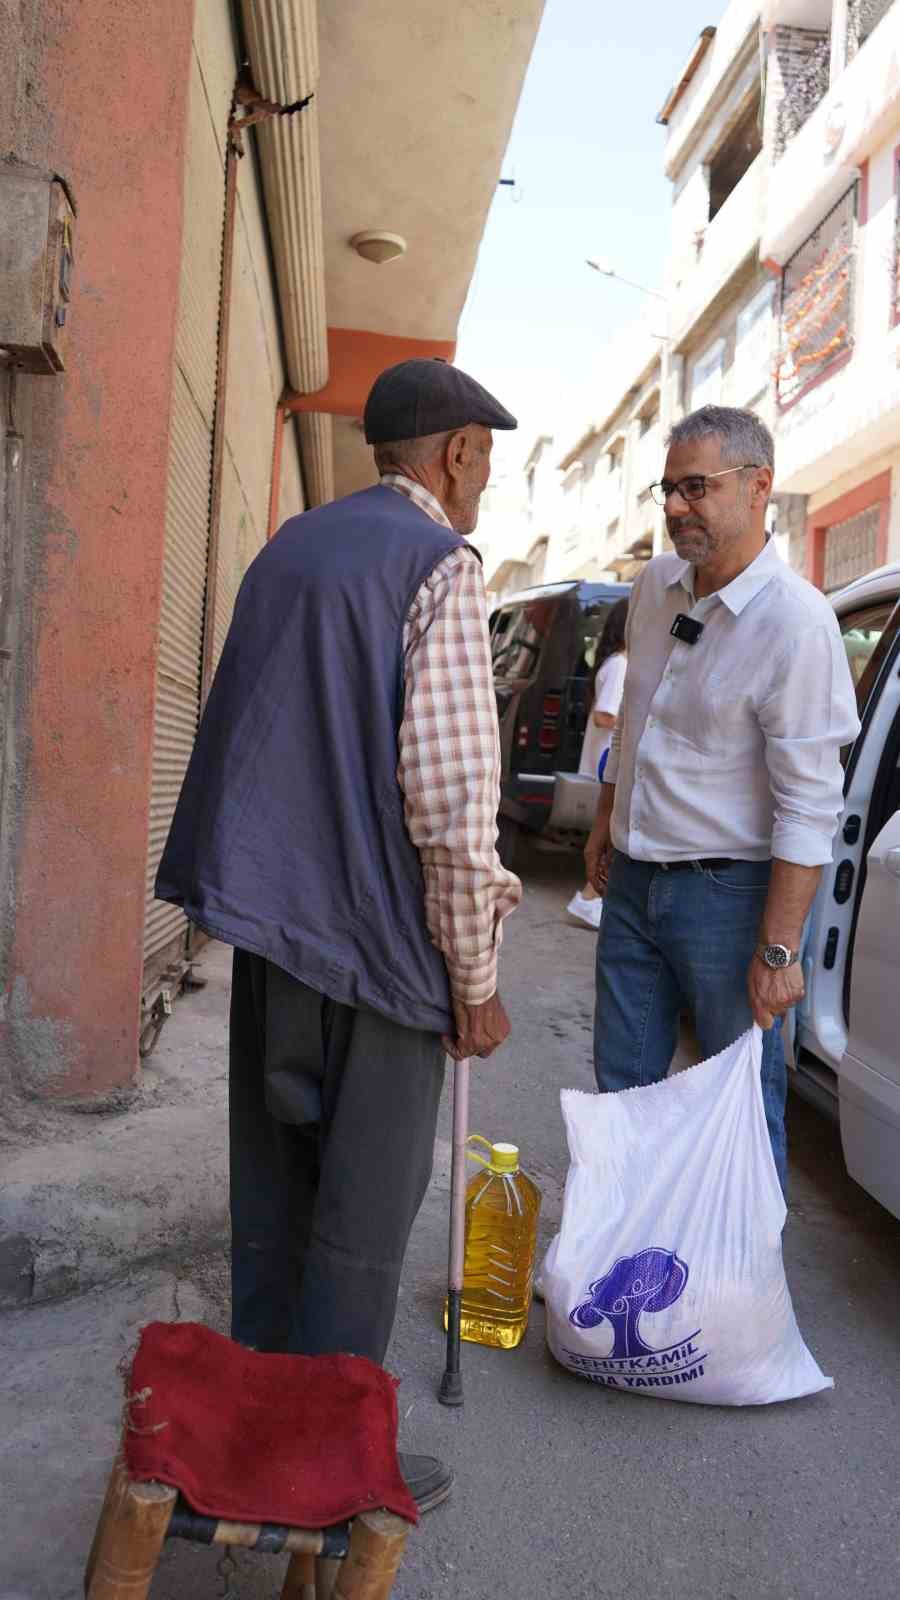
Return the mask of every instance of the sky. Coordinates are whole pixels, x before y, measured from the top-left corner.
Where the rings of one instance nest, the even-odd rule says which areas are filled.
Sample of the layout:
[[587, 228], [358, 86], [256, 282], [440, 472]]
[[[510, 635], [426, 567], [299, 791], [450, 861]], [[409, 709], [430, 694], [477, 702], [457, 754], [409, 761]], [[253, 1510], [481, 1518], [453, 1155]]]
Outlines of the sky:
[[489, 388], [520, 420], [517, 434], [495, 438], [495, 462], [501, 467], [527, 454], [539, 430], [558, 434], [591, 418], [591, 392], [598, 392], [603, 346], [622, 326], [645, 313], [647, 297], [586, 267], [586, 256], [606, 257], [619, 273], [651, 288], [660, 288], [669, 241], [671, 186], [663, 171], [665, 130], [654, 120], [703, 26], [720, 22], [726, 0], [635, 0], [618, 6], [608, 0], [547, 0], [501, 175], [516, 178], [516, 189], [497, 188], [460, 328], [456, 362]]

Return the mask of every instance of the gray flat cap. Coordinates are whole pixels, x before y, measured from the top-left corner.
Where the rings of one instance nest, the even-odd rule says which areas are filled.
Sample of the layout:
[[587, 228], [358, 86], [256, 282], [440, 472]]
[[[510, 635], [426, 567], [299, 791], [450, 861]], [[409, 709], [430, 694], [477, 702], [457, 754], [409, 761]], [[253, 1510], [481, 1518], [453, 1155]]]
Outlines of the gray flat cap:
[[402, 362], [385, 370], [375, 381], [367, 400], [364, 414], [365, 436], [369, 444], [389, 443], [443, 432], [477, 423], [492, 429], [511, 430], [517, 428], [517, 421], [489, 392], [470, 376], [439, 358], [417, 358]]

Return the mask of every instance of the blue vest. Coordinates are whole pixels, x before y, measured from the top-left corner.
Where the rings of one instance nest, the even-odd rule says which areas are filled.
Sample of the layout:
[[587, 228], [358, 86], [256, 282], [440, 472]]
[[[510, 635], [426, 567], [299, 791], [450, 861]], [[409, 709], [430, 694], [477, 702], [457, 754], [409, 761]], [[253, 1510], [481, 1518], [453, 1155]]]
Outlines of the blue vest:
[[156, 896], [182, 906], [191, 920], [224, 942], [262, 955], [324, 995], [349, 1005], [368, 1007], [408, 1027], [444, 1032], [452, 1027], [447, 969], [426, 928], [422, 864], [405, 828], [403, 795], [397, 780], [398, 736], [404, 708], [403, 629], [414, 596], [435, 564], [464, 542], [390, 487], [377, 486], [289, 520], [251, 564], [240, 589], [231, 626], [201, 723], [156, 880]]

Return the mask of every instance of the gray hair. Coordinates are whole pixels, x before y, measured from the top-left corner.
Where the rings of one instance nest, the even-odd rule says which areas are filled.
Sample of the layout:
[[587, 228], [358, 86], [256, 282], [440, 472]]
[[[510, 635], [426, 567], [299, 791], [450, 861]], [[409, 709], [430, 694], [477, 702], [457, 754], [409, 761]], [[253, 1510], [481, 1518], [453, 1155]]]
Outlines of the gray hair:
[[376, 469], [381, 474], [408, 467], [419, 468], [431, 461], [461, 429], [453, 429], [409, 439], [376, 444], [373, 448]]
[[765, 465], [774, 471], [774, 444], [771, 432], [762, 420], [753, 411], [725, 406], [705, 405], [687, 415], [672, 427], [667, 440], [668, 446], [698, 442], [709, 437], [719, 438], [721, 448], [721, 458], [724, 466]]

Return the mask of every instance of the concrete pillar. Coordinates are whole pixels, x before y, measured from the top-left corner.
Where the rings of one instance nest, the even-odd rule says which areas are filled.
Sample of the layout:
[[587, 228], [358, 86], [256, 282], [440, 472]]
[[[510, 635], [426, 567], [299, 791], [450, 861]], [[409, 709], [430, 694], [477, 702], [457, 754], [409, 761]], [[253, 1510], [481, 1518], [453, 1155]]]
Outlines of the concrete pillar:
[[848, 29], [848, 18], [849, 0], [832, 0], [831, 31], [830, 82], [833, 86], [844, 70], [847, 63]]
[[9, 741], [11, 801], [3, 818], [4, 858], [9, 864], [0, 937], [0, 1094], [98, 1096], [130, 1081], [136, 1069], [153, 705], [163, 555], [171, 384], [179, 283], [186, 99], [194, 7], [181, 1], [81, 0], [77, 7], [25, 7], [20, 29], [0, 32], [0, 150], [63, 176], [77, 204], [66, 373], [22, 379], [21, 416], [30, 415], [22, 531], [25, 579]]

